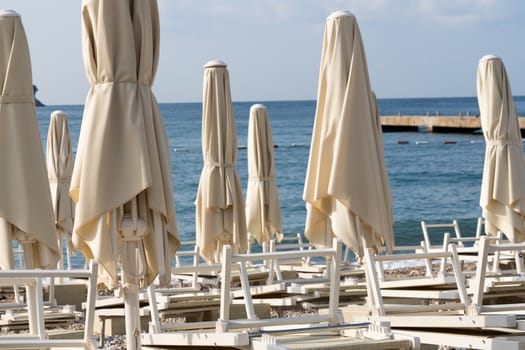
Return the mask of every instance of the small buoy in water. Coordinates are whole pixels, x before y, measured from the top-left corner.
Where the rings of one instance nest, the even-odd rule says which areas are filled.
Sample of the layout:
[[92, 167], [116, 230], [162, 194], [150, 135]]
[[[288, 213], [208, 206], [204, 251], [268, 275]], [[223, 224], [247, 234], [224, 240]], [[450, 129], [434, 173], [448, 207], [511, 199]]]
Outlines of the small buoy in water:
[[427, 144], [430, 142], [426, 141], [416, 141], [416, 144]]
[[409, 141], [405, 140], [399, 140], [395, 143], [400, 144], [409, 144]]
[[446, 140], [442, 142], [444, 143], [442, 144], [455, 144], [458, 142], [456, 141], [450, 140]]

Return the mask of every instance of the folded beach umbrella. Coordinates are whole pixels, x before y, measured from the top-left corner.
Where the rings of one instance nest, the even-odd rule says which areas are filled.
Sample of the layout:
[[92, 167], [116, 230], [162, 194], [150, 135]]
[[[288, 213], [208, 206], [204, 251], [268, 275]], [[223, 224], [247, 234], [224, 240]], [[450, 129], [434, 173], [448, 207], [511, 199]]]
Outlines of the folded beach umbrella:
[[207, 262], [212, 263], [219, 261], [220, 247], [226, 244], [231, 245], [234, 252], [245, 252], [247, 248], [247, 241], [245, 209], [241, 184], [236, 168], [237, 152], [237, 133], [231, 99], [229, 75], [226, 64], [220, 61], [210, 61], [204, 67], [204, 78], [202, 124], [202, 141], [203, 165], [198, 188], [196, 202], [196, 236], [200, 254]]
[[[94, 258], [98, 260], [106, 275], [105, 283], [116, 286], [119, 261], [122, 269], [126, 318], [127, 349], [134, 348], [139, 344], [140, 326], [138, 316], [138, 283], [144, 287], [149, 286], [158, 275], [160, 285], [167, 286], [171, 279], [171, 261], [179, 245], [174, 205], [168, 142], [166, 132], [157, 102], [151, 89], [157, 67], [159, 50], [159, 14], [156, 0], [83, 0], [82, 5], [82, 41], [84, 62], [90, 89], [86, 99], [70, 190], [70, 194], [76, 203], [73, 242], [88, 259]], [[133, 314], [128, 318], [128, 309]]]
[[372, 110], [374, 118], [376, 122], [377, 132], [376, 139], [378, 156], [380, 169], [381, 185], [383, 193], [382, 199], [384, 200], [384, 205], [386, 209], [386, 225], [391, 228], [385, 236], [381, 235], [370, 235], [369, 240], [374, 238], [375, 242], [368, 241], [367, 246], [371, 247], [378, 246], [385, 243], [388, 250], [393, 249], [395, 240], [394, 235], [394, 222], [393, 211], [392, 196], [386, 163], [384, 159], [384, 148], [382, 132], [381, 118], [376, 95], [374, 91], [372, 91]]
[[281, 212], [279, 198], [275, 178], [274, 149], [271, 127], [266, 107], [260, 104], [256, 104], [250, 107], [250, 112], [248, 130], [247, 156], [248, 168], [248, 183], [246, 197], [246, 216], [248, 236], [250, 240], [257, 240], [260, 245], [264, 242], [269, 243], [274, 236], [281, 241], [283, 234]]
[[[69, 195], [69, 190], [73, 168], [73, 158], [70, 132], [68, 124], [67, 112], [56, 110], [51, 115], [47, 138], [46, 162], [52, 201], [54, 212], [54, 219], [58, 237], [58, 244], [61, 249], [61, 242], [64, 237], [67, 243], [67, 248], [68, 268], [71, 268], [69, 257], [72, 249], [71, 238], [73, 230], [74, 210], [74, 205], [72, 200]], [[63, 268], [63, 258], [59, 267]]]
[[0, 267], [4, 269], [14, 269], [12, 246], [12, 240], [17, 239], [24, 247], [25, 268], [55, 268], [60, 255], [53, 218], [53, 211], [42, 146], [37, 120], [33, 92], [31, 64], [27, 40], [21, 18], [16, 12], [8, 10], [0, 10], [0, 165]]
[[317, 104], [308, 166], [303, 197], [306, 202], [307, 213], [305, 235], [316, 246], [329, 246], [334, 235], [340, 239], [360, 257], [363, 253], [363, 246], [377, 248], [382, 244], [386, 245], [387, 250], [391, 250], [394, 244], [391, 196], [383, 155], [383, 143], [374, 100], [370, 85], [364, 48], [356, 19], [351, 13], [344, 11], [336, 11], [327, 18], [321, 60]]
[[480, 60], [477, 72], [477, 91], [481, 123], [486, 143], [486, 147], [480, 200], [480, 204], [485, 221], [485, 229], [487, 234], [494, 235], [501, 230], [512, 242], [521, 242], [525, 240], [525, 160], [517, 114], [504, 64], [500, 58], [492, 55], [487, 55]]

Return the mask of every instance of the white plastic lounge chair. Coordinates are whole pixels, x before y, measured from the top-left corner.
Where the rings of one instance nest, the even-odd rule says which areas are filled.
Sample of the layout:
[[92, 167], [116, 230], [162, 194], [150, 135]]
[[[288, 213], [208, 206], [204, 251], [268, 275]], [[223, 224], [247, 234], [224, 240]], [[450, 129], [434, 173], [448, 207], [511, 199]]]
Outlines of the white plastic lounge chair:
[[[93, 327], [95, 300], [97, 295], [96, 291], [98, 264], [96, 261], [91, 261], [89, 270], [6, 270], [0, 271], [0, 284], [5, 285], [17, 285], [26, 286], [27, 300], [27, 305], [29, 316], [29, 325], [30, 331], [28, 335], [24, 334], [16, 335], [4, 335], [0, 336], [0, 349], [62, 348], [69, 348], [92, 349], [95, 347], [93, 336]], [[45, 326], [44, 307], [44, 303], [42, 293], [42, 288], [43, 280], [50, 278], [84, 278], [88, 280], [88, 293], [86, 303], [84, 336], [80, 339], [74, 339], [58, 338], [49, 339]]]
[[[370, 298], [370, 320], [385, 321], [390, 321], [393, 327], [412, 327], [457, 328], [516, 327], [516, 319], [505, 315], [489, 315], [470, 313], [470, 300], [467, 293], [465, 282], [455, 245], [450, 245], [449, 251], [410, 254], [376, 255], [370, 250], [366, 250], [365, 255]], [[449, 272], [438, 269], [438, 275], [430, 277], [408, 278], [394, 281], [390, 287], [395, 286], [397, 294], [393, 294], [392, 288], [387, 289], [388, 281], [380, 281], [377, 265], [388, 261], [427, 260], [425, 259], [440, 260], [445, 259], [446, 263], [451, 265], [454, 284], [450, 284]], [[404, 302], [391, 305], [385, 302], [386, 295], [404, 299]], [[428, 299], [428, 303], [421, 303], [423, 298]], [[442, 286], [442, 290], [436, 290], [437, 286]], [[437, 302], [431, 302], [434, 298]]]
[[[470, 312], [474, 314], [480, 314], [494, 312], [505, 312], [514, 314], [518, 313], [525, 314], [525, 300], [521, 298], [525, 293], [525, 270], [523, 266], [523, 253], [525, 250], [525, 243], [494, 243], [486, 237], [482, 237], [480, 241], [480, 249], [477, 262], [477, 268], [475, 277], [471, 279], [469, 289], [472, 293], [472, 303]], [[489, 257], [496, 252], [514, 253], [516, 268], [505, 270], [498, 268], [496, 272], [487, 270]], [[498, 299], [513, 297], [519, 302], [512, 303], [498, 302]], [[488, 299], [492, 300], [490, 304], [486, 303]]]
[[[332, 249], [320, 249], [248, 254], [233, 254], [229, 246], [224, 247], [221, 262], [221, 287], [220, 312], [218, 321], [185, 323], [166, 325], [160, 324], [156, 311], [152, 309], [152, 321], [149, 334], [143, 334], [142, 339], [143, 347], [159, 347], [175, 344], [182, 346], [226, 346], [259, 349], [274, 349], [303, 348], [309, 342], [316, 342], [329, 349], [330, 344], [322, 342], [323, 337], [338, 337], [351, 348], [351, 341], [355, 342], [355, 348], [371, 345], [375, 342], [391, 342], [392, 346], [414, 348], [417, 343], [416, 339], [397, 339], [392, 333], [388, 324], [372, 325], [368, 323], [356, 325], [347, 325], [343, 324], [338, 311], [339, 287], [341, 256], [341, 243], [336, 243]], [[329, 308], [326, 314], [278, 318], [257, 318], [253, 293], [257, 291], [257, 286], [250, 285], [247, 269], [248, 263], [271, 259], [276, 260], [287, 257], [292, 258], [319, 257], [330, 258], [330, 275]], [[245, 317], [241, 319], [231, 319], [230, 314], [230, 307], [234, 302], [240, 296], [245, 308]], [[230, 286], [234, 270], [239, 270], [242, 291], [240, 295]], [[381, 335], [381, 340], [373, 339], [365, 335], [370, 334]], [[361, 339], [355, 335], [361, 331]], [[350, 332], [353, 336], [346, 336]]]
[[[475, 276], [468, 278], [467, 283], [471, 286], [467, 289], [470, 299], [466, 319], [483, 320], [484, 328], [479, 324], [475, 325], [479, 328], [476, 332], [465, 332], [466, 325], [454, 329], [451, 316], [442, 316], [443, 321], [450, 325], [444, 328], [424, 329], [411, 328], [408, 332], [410, 335], [420, 337], [421, 343], [444, 347], [486, 349], [490, 350], [511, 349], [525, 349], [525, 337], [523, 333], [524, 326], [522, 319], [525, 312], [525, 301], [523, 297], [525, 290], [525, 276], [514, 268], [506, 270], [502, 268], [494, 270], [488, 268], [488, 261], [498, 253], [504, 253], [515, 257], [517, 253], [521, 254], [525, 249], [525, 243], [503, 243], [486, 236], [481, 236], [479, 242], [479, 252], [476, 265], [477, 269]], [[419, 318], [420, 323], [424, 323], [428, 320]], [[405, 331], [397, 329], [401, 334]], [[523, 262], [523, 256], [519, 260]], [[506, 326], [501, 325], [506, 322]]]
[[[437, 250], [442, 250], [443, 246], [441, 244], [444, 235], [447, 231], [445, 230], [452, 230], [454, 234], [450, 236], [458, 239], [462, 238], [461, 233], [458, 222], [454, 220], [450, 223], [434, 223], [430, 224], [425, 221], [421, 221], [421, 226], [423, 234], [425, 245], [428, 252], [431, 252]], [[463, 242], [458, 242], [458, 246], [461, 247], [463, 246]], [[433, 243], [434, 242], [439, 242], [439, 244]], [[438, 235], [437, 239], [434, 237]]]

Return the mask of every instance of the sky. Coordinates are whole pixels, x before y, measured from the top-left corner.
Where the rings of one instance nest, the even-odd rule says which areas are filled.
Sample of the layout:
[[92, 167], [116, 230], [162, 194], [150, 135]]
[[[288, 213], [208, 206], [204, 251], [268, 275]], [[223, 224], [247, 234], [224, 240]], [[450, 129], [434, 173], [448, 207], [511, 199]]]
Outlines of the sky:
[[[521, 0], [158, 0], [161, 30], [159, 66], [153, 87], [158, 102], [202, 102], [203, 65], [209, 60], [219, 59], [227, 63], [230, 74], [232, 100], [237, 101], [312, 100], [316, 99], [321, 50], [326, 18], [334, 10], [349, 10], [356, 16], [364, 43], [372, 87], [378, 98], [459, 97], [476, 96], [476, 70], [479, 59], [486, 54], [494, 54], [503, 58], [514, 95], [525, 95], [525, 46], [522, 41], [525, 31], [525, 2]], [[0, 9], [14, 9], [21, 15], [28, 39], [32, 63], [33, 80], [39, 89], [37, 97], [47, 105], [83, 104], [89, 87], [86, 79], [82, 55], [80, 0], [0, 0]]]

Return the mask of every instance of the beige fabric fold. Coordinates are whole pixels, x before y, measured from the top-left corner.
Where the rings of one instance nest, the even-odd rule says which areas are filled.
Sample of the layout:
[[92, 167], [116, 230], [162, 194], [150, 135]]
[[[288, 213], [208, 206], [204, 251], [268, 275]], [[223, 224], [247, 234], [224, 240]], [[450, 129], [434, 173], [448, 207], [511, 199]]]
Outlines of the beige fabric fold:
[[47, 168], [52, 201], [54, 212], [54, 218], [58, 236], [66, 235], [70, 243], [73, 230], [74, 212], [74, 204], [69, 195], [69, 190], [74, 163], [68, 119], [67, 113], [63, 111], [54, 111], [51, 115], [47, 138], [46, 161]]
[[201, 173], [196, 200], [196, 236], [200, 254], [208, 263], [218, 262], [218, 248], [225, 244], [231, 244], [234, 252], [245, 252], [247, 248], [247, 240], [245, 210], [242, 188], [236, 168], [237, 152], [237, 133], [231, 99], [229, 74], [225, 63], [218, 61], [210, 61], [205, 65], [204, 80], [202, 122], [202, 141], [203, 161], [204, 165]]
[[394, 244], [393, 223], [390, 188], [383, 156], [383, 141], [377, 113], [377, 107], [371, 90], [364, 48], [356, 18], [348, 12], [339, 11], [329, 16], [326, 22], [321, 60], [316, 112], [303, 198], [306, 202], [307, 211], [305, 235], [315, 245], [321, 247], [331, 245], [332, 236], [339, 238], [359, 256], [363, 255], [363, 244], [377, 249], [383, 243], [390, 252]]
[[[70, 194], [76, 203], [76, 213], [73, 237], [73, 242], [87, 258], [97, 258], [105, 271], [104, 282], [109, 285], [116, 283], [118, 262], [121, 257], [122, 238], [113, 234], [111, 223], [116, 221], [117, 226], [121, 225], [125, 215], [118, 210], [129, 208], [128, 201], [137, 200], [140, 221], [146, 225], [147, 234], [139, 241], [143, 244], [146, 261], [146, 269], [142, 284], [147, 287], [158, 275], [161, 285], [169, 284], [171, 261], [179, 245], [173, 196], [170, 159], [167, 135], [157, 102], [151, 88], [157, 68], [159, 51], [159, 20], [156, 0], [83, 0], [82, 5], [82, 45], [86, 74], [91, 87], [87, 95], [70, 189]], [[154, 225], [154, 217], [160, 217], [160, 224]]]
[[371, 247], [377, 249], [377, 247], [384, 244], [388, 252], [392, 252], [395, 244], [394, 229], [393, 202], [389, 178], [385, 160], [384, 159], [384, 147], [380, 112], [375, 92], [373, 90], [371, 93], [373, 120], [376, 120], [376, 132], [375, 136], [378, 164], [380, 168], [378, 176], [381, 180], [380, 186], [381, 198], [384, 208], [382, 223], [377, 226], [383, 225], [385, 234], [369, 234], [364, 237], [365, 243], [365, 247]]
[[494, 56], [486, 56], [480, 60], [477, 71], [477, 91], [481, 122], [484, 136], [486, 141], [486, 148], [480, 199], [480, 203], [485, 221], [485, 229], [487, 234], [494, 235], [501, 230], [512, 242], [521, 242], [525, 240], [525, 160], [517, 114], [513, 99], [511, 90], [505, 67], [501, 59]]
[[250, 241], [255, 240], [260, 244], [264, 242], [269, 244], [271, 239], [275, 237], [280, 241], [283, 236], [282, 221], [279, 197], [275, 177], [274, 147], [270, 122], [267, 110], [264, 105], [257, 104], [250, 107], [248, 130], [247, 155], [248, 169], [248, 184], [246, 194], [246, 216], [248, 236]]
[[0, 17], [0, 90], [0, 165], [0, 217], [2, 221], [0, 225], [0, 267], [4, 269], [13, 269], [11, 240], [19, 238], [34, 241], [31, 245], [34, 266], [25, 266], [29, 268], [55, 268], [60, 254], [57, 244], [50, 193], [41, 140], [37, 120], [33, 94], [32, 74], [29, 50], [23, 25], [20, 17], [14, 12], [3, 11]]

